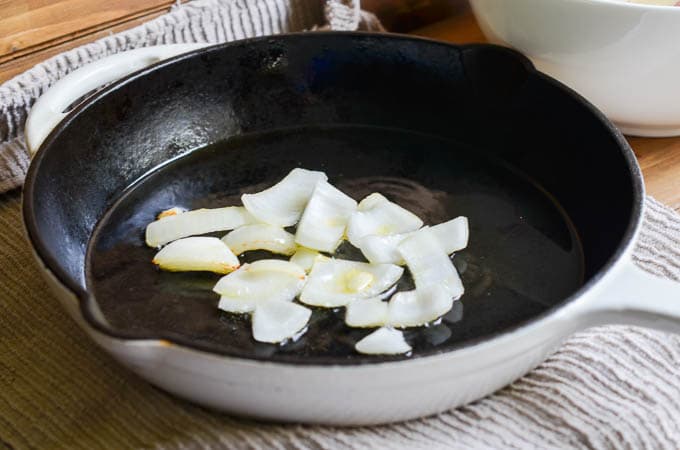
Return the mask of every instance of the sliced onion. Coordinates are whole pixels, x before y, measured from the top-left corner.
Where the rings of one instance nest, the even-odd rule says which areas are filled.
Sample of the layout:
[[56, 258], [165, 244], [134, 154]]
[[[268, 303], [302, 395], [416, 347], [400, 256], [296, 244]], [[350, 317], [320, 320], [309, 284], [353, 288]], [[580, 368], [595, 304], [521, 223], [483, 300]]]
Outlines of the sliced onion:
[[282, 227], [294, 226], [298, 221], [318, 182], [327, 180], [327, 176], [322, 172], [297, 168], [292, 171], [277, 184], [259, 193], [242, 195], [241, 199], [246, 209], [260, 221]]
[[345, 306], [355, 299], [365, 299], [378, 296], [397, 282], [403, 273], [403, 268], [389, 264], [372, 264], [336, 259], [325, 260], [319, 259], [315, 262], [306, 284], [300, 296], [300, 301], [310, 305], [325, 307], [334, 307]]
[[359, 248], [370, 263], [388, 263], [402, 265], [405, 263], [398, 250], [398, 246], [409, 234], [405, 233], [403, 234], [395, 234], [383, 236], [377, 235], [370, 235], [362, 237], [359, 242]]
[[311, 271], [312, 268], [317, 258], [321, 256], [319, 252], [315, 250], [308, 249], [304, 247], [298, 247], [298, 248], [294, 255], [290, 258], [290, 262], [296, 264], [307, 272]]
[[300, 268], [300, 267], [288, 261], [277, 259], [263, 259], [248, 264], [249, 268], [247, 269], [252, 273], [256, 273], [268, 271], [283, 272], [289, 275], [298, 277], [299, 278], [305, 278], [305, 273]]
[[186, 237], [219, 231], [225, 231], [237, 228], [247, 224], [254, 223], [255, 219], [242, 207], [227, 207], [214, 209], [200, 209], [176, 214], [163, 217], [149, 224], [146, 229], [146, 244], [151, 247], [157, 247], [178, 239]]
[[254, 339], [260, 342], [273, 343], [277, 343], [294, 337], [300, 333], [306, 326], [311, 315], [311, 310], [295, 303], [289, 302], [269, 301], [258, 304], [252, 316], [252, 330]]
[[211, 237], [191, 237], [174, 241], [159, 251], [155, 256], [152, 262], [164, 270], [173, 271], [207, 271], [219, 273], [227, 273], [237, 269], [239, 265], [238, 259], [224, 243], [217, 238]]
[[467, 217], [461, 216], [454, 219], [435, 225], [430, 228], [435, 237], [439, 243], [444, 252], [449, 255], [467, 247], [469, 234], [468, 221]]
[[295, 238], [292, 234], [277, 226], [266, 224], [253, 224], [240, 227], [226, 235], [222, 239], [233, 252], [238, 255], [251, 250], [266, 250], [274, 253], [286, 255], [292, 255], [296, 250]]
[[295, 240], [299, 245], [309, 248], [331, 253], [337, 248], [343, 237], [348, 220], [357, 207], [357, 202], [334, 187], [326, 181], [320, 181], [316, 186], [313, 194], [306, 207], [298, 225]]
[[258, 303], [258, 300], [251, 298], [242, 298], [225, 296], [221, 296], [218, 305], [218, 309], [231, 313], [238, 313], [240, 314], [253, 312]]
[[364, 236], [373, 235], [383, 236], [403, 233], [419, 229], [423, 224], [422, 220], [412, 213], [387, 199], [379, 193], [373, 193], [360, 202], [357, 210], [350, 219], [347, 230], [347, 236], [350, 242], [355, 246], [360, 248], [361, 240]]
[[389, 328], [380, 328], [368, 335], [355, 344], [356, 351], [360, 353], [377, 355], [378, 354], [402, 354], [410, 352], [412, 349], [405, 340], [401, 331]]
[[415, 290], [396, 293], [389, 301], [389, 307], [387, 323], [392, 326], [399, 327], [412, 327], [421, 326], [436, 320], [451, 310], [454, 300], [446, 288], [442, 286], [435, 285]]
[[[359, 246], [360, 249], [369, 262], [374, 263], [388, 263], [402, 265], [405, 263], [398, 250], [398, 245], [414, 232], [409, 233], [395, 234], [385, 236], [375, 235], [368, 235], [360, 239]], [[446, 254], [451, 254], [467, 247], [469, 233], [468, 226], [468, 221], [466, 217], [461, 216], [452, 220], [430, 227], [440, 246]]]
[[221, 295], [219, 308], [229, 312], [252, 312], [256, 305], [264, 301], [277, 301], [281, 302], [292, 301], [300, 292], [306, 281], [306, 275], [300, 267], [287, 261], [267, 259], [269, 260], [260, 260], [250, 264], [245, 264], [238, 270], [220, 279], [212, 290]]
[[366, 299], [358, 299], [353, 301], [348, 304], [345, 313], [345, 323], [351, 327], [359, 327], [363, 328], [378, 327], [386, 325], [388, 321], [388, 303], [378, 297]]
[[453, 299], [457, 299], [463, 294], [464, 290], [461, 280], [451, 260], [447, 255], [432, 231], [428, 227], [414, 233], [399, 244], [398, 248], [414, 279], [417, 290], [425, 289], [435, 285], [443, 286]]

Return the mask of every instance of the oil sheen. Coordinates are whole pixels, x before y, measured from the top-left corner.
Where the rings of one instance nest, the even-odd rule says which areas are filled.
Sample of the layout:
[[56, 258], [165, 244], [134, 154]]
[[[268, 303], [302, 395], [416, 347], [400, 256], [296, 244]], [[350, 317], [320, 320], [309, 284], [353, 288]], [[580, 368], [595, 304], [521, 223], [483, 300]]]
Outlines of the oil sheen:
[[[469, 247], [453, 256], [467, 292], [442, 319], [432, 326], [405, 330], [405, 337], [413, 349], [412, 357], [456, 349], [512, 329], [540, 316], [567, 298], [583, 284], [583, 255], [576, 231], [556, 201], [537, 184], [513, 168], [483, 156], [483, 152], [434, 137], [394, 130], [347, 127], [291, 129], [237, 138], [194, 151], [155, 170], [126, 190], [99, 222], [87, 249], [87, 282], [107, 323], [115, 329], [147, 337], [163, 338], [235, 356], [299, 363], [353, 363], [405, 358], [356, 354], [354, 344], [372, 330], [353, 329], [344, 325], [344, 310], [314, 309], [306, 334], [282, 346], [254, 342], [248, 317], [218, 311], [218, 295], [211, 290], [220, 276], [209, 273], [171, 273], [160, 271], [151, 262], [156, 250], [144, 245], [144, 229], [160, 211], [177, 206], [188, 209], [239, 205], [241, 193], [259, 191], [277, 182], [294, 167], [326, 171], [332, 184], [357, 200], [377, 191], [418, 215], [430, 226], [461, 215], [469, 217], [470, 235]], [[358, 251], [345, 242], [338, 250], [336, 257], [364, 260]], [[241, 262], [276, 256], [257, 251], [240, 256]], [[397, 289], [411, 289], [408, 273]]]

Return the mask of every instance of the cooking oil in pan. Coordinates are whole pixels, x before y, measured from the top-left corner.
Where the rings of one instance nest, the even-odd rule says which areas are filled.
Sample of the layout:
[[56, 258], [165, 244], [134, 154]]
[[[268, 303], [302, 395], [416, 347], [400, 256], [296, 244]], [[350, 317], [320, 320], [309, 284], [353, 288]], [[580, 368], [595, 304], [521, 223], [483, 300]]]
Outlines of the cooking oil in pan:
[[[285, 345], [264, 344], [253, 341], [248, 317], [223, 313], [217, 309], [218, 296], [210, 290], [220, 276], [208, 273], [165, 273], [150, 263], [155, 251], [144, 244], [144, 228], [160, 211], [176, 206], [189, 209], [239, 205], [242, 192], [257, 192], [277, 182], [295, 166], [325, 171], [333, 184], [357, 200], [377, 191], [420, 216], [430, 226], [463, 214], [470, 219], [470, 246], [452, 257], [467, 291], [443, 319], [428, 327], [407, 330], [404, 335], [413, 348], [413, 357], [458, 348], [490, 337], [526, 323], [563, 301], [583, 283], [583, 255], [575, 228], [555, 200], [529, 178], [462, 145], [432, 137], [396, 130], [346, 126], [330, 128], [299, 128], [241, 137], [204, 148], [164, 165], [129, 188], [100, 221], [88, 248], [87, 281], [108, 323], [115, 328], [147, 336], [162, 337], [242, 357], [302, 363], [352, 363], [396, 358], [360, 355], [354, 351], [353, 344], [371, 331], [345, 327], [342, 310], [315, 309], [306, 334]], [[335, 256], [362, 261], [361, 253], [344, 243]], [[275, 256], [256, 251], [243, 256], [242, 261]], [[407, 275], [397, 288], [410, 289]]]

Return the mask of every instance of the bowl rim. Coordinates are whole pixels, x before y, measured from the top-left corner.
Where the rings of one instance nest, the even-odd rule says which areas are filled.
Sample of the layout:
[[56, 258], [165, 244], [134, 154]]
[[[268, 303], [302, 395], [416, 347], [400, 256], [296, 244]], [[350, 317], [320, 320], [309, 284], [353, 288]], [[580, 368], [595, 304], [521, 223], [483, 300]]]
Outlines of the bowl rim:
[[668, 11], [676, 9], [678, 11], [671, 14], [680, 14], [680, 5], [668, 5], [646, 4], [630, 2], [625, 0], [560, 0], [566, 2], [586, 4], [591, 3], [612, 5], [613, 8], [622, 8], [637, 9], [642, 11], [647, 10], [654, 10], [659, 11], [668, 10]]
[[[437, 40], [407, 35], [392, 35], [368, 32], [323, 31], [313, 33], [301, 32], [259, 37], [224, 43], [188, 52], [162, 61], [117, 80], [88, 98], [71, 111], [49, 134], [36, 153], [29, 167], [22, 193], [22, 215], [27, 238], [35, 255], [43, 265], [42, 269], [52, 275], [61, 285], [78, 299], [78, 309], [86, 325], [110, 338], [128, 342], [148, 342], [167, 347], [169, 345], [206, 353], [215, 356], [252, 362], [261, 362], [280, 365], [314, 367], [333, 365], [344, 367], [373, 366], [381, 364], [399, 363], [449, 355], [481, 345], [539, 324], [551, 318], [557, 312], [581, 297], [599, 283], [602, 278], [624, 257], [631, 246], [641, 224], [645, 191], [641, 172], [633, 151], [621, 132], [594, 106], [577, 92], [551, 77], [539, 71], [527, 57], [515, 50], [492, 44], [467, 44], [459, 45]], [[89, 290], [78, 285], [62, 268], [58, 261], [50, 255], [38, 229], [33, 200], [36, 180], [40, 174], [41, 162], [62, 130], [68, 127], [74, 119], [90, 105], [127, 83], [147, 75], [166, 66], [210, 52], [220, 51], [231, 46], [275, 39], [320, 38], [325, 36], [341, 36], [349, 38], [368, 38], [398, 40], [448, 47], [461, 51], [490, 48], [511, 55], [524, 66], [528, 73], [559, 89], [583, 106], [611, 135], [617, 144], [627, 168], [633, 189], [630, 217], [618, 245], [599, 270], [577, 290], [550, 308], [524, 322], [477, 339], [469, 340], [447, 349], [433, 349], [410, 356], [400, 355], [393, 357], [371, 357], [341, 361], [338, 357], [315, 358], [309, 362], [294, 354], [289, 358], [280, 356], [275, 359], [253, 355], [246, 357], [241, 356], [183, 339], [165, 335], [142, 336], [112, 328], [98, 317], [96, 300]]]

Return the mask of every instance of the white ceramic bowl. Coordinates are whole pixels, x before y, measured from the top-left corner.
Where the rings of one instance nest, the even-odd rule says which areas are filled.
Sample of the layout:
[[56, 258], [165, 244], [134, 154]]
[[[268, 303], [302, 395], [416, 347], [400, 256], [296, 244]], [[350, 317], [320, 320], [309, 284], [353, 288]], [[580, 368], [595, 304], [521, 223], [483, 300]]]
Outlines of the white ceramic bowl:
[[470, 0], [473, 10], [484, 33], [493, 42], [513, 47], [529, 56], [539, 70], [546, 72], [576, 90], [597, 106], [626, 134], [645, 136], [669, 136], [680, 135], [680, 7], [633, 4], [614, 0]]

